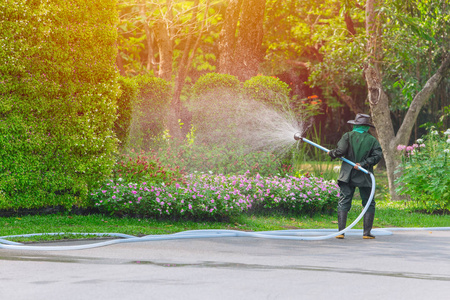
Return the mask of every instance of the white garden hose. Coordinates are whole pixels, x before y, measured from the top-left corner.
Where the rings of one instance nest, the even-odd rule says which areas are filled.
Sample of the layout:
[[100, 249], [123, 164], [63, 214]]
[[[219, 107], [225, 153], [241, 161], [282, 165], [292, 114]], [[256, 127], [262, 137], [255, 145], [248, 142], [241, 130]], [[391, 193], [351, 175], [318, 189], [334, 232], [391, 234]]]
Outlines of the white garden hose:
[[[0, 237], [0, 249], [22, 250], [45, 251], [80, 250], [106, 246], [115, 244], [124, 243], [154, 241], [182, 239], [195, 239], [206, 238], [229, 237], [247, 237], [286, 240], [323, 240], [331, 238], [341, 234], [354, 235], [361, 235], [363, 230], [354, 230], [352, 229], [361, 219], [368, 209], [373, 199], [376, 185], [374, 175], [363, 168], [359, 166], [359, 170], [371, 176], [372, 186], [370, 196], [364, 208], [357, 218], [346, 228], [340, 231], [333, 229], [309, 229], [287, 230], [252, 232], [247, 232], [235, 230], [191, 230], [172, 234], [158, 235], [150, 235], [139, 237], [117, 233], [42, 233], [19, 235], [4, 236]], [[15, 237], [27, 237], [45, 235], [62, 235], [64, 234], [117, 237], [120, 238], [106, 241], [90, 243], [81, 245], [63, 246], [48, 246], [26, 245], [19, 243], [6, 240]], [[425, 230], [429, 231], [440, 230], [450, 230], [450, 227], [438, 227], [434, 228], [402, 228], [374, 229], [370, 232], [376, 236], [387, 235], [392, 235], [392, 231], [400, 231]], [[327, 149], [310, 141], [305, 138], [300, 139], [327, 152]], [[340, 159], [354, 166], [354, 163], [344, 158]]]

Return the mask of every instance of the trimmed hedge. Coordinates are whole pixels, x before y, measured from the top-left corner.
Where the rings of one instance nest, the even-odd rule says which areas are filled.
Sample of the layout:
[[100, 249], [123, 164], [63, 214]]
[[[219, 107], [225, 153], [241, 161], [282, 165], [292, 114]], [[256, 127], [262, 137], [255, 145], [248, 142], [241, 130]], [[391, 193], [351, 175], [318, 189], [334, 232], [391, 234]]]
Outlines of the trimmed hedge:
[[192, 92], [194, 97], [197, 97], [211, 93], [217, 93], [221, 90], [225, 90], [229, 93], [237, 93], [241, 92], [241, 84], [238, 78], [232, 75], [227, 74], [211, 73], [207, 73], [199, 78], [192, 87]]
[[118, 80], [120, 86], [121, 94], [117, 101], [118, 106], [117, 111], [118, 118], [115, 122], [114, 130], [119, 141], [122, 147], [127, 140], [132, 118], [132, 114], [133, 108], [137, 102], [138, 90], [138, 86], [135, 80], [126, 77], [120, 76]]
[[161, 78], [148, 75], [139, 75], [133, 78], [138, 87], [138, 98], [134, 105], [129, 136], [127, 143], [127, 147], [135, 149], [143, 149], [147, 150], [156, 143], [163, 133], [166, 127], [172, 94], [172, 88], [171, 83]]
[[258, 75], [258, 76], [253, 77], [243, 83], [245, 92], [251, 99], [262, 102], [271, 106], [279, 109], [283, 107], [288, 104], [290, 90], [289, 85], [279, 79], [275, 77]]
[[87, 191], [110, 174], [114, 161], [113, 153], [117, 144], [112, 131], [116, 117], [116, 102], [119, 92], [115, 67], [116, 49], [115, 45], [117, 16], [115, 0], [56, 0], [50, 1], [0, 0], [0, 178], [0, 209], [37, 208], [52, 206], [62, 206], [69, 208], [75, 205], [82, 207], [88, 205]]

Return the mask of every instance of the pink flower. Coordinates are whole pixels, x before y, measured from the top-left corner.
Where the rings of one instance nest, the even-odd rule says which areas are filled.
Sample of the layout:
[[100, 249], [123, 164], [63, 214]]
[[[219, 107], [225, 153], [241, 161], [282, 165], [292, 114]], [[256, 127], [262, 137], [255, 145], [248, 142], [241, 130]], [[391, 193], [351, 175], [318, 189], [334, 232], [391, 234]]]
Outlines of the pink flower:
[[409, 152], [413, 150], [414, 148], [411, 146], [407, 146], [406, 149], [407, 152]]
[[116, 199], [116, 196], [114, 195], [113, 194], [112, 199]]
[[136, 193], [138, 192], [133, 190], [132, 193], [134, 194], [138, 194]]
[[106, 193], [107, 191], [106, 190], [102, 190], [102, 193]]
[[402, 151], [406, 149], [406, 146], [404, 145], [398, 145], [397, 148], [398, 151]]

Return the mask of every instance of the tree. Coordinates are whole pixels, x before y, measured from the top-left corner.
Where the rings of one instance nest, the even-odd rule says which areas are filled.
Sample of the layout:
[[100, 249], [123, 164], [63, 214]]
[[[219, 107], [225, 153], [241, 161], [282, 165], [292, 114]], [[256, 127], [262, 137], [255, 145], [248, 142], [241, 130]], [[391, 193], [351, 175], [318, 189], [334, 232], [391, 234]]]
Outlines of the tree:
[[[365, 54], [364, 49], [365, 32], [364, 23], [364, 8], [356, 1], [321, 0], [310, 3], [288, 0], [274, 1], [268, 1], [267, 15], [264, 26], [266, 31], [264, 43], [266, 49], [266, 60], [264, 64], [264, 69], [272, 74], [289, 73], [299, 74], [298, 76], [309, 78], [308, 83], [309, 87], [319, 90], [328, 107], [347, 107], [354, 113], [368, 112], [369, 108], [365, 103], [366, 93], [364, 87], [365, 83], [362, 74], [361, 62]], [[302, 97], [306, 97], [305, 93], [300, 93]]]
[[[414, 0], [406, 1], [389, 0], [383, 1], [367, 1], [353, 0], [345, 1], [323, 0], [307, 4], [285, 0], [283, 1], [269, 1], [270, 18], [266, 20], [267, 33], [265, 43], [268, 50], [267, 57], [273, 70], [298, 66], [303, 70], [310, 73], [310, 84], [320, 87], [329, 104], [335, 97], [355, 113], [371, 110], [375, 122], [378, 128], [377, 134], [383, 147], [388, 171], [390, 190], [395, 199], [394, 172], [398, 163], [395, 153], [396, 146], [401, 143], [407, 144], [417, 120], [420, 109], [436, 96], [432, 96], [445, 77], [448, 66], [449, 32], [449, 3], [444, 0], [418, 1]], [[392, 116], [394, 110], [400, 111], [394, 127]], [[366, 85], [366, 92], [361, 92], [361, 88]]]
[[[171, 103], [169, 122], [169, 129], [171, 134], [176, 137], [181, 138], [181, 131], [179, 127], [179, 120], [183, 119], [181, 97], [183, 87], [194, 63], [203, 63], [200, 67], [215, 68], [204, 61], [209, 49], [201, 50], [206, 43], [201, 40], [214, 40], [214, 31], [208, 32], [211, 23], [217, 23], [218, 16], [215, 10], [221, 7], [211, 7], [210, 0], [179, 1], [173, 0], [154, 0], [150, 1], [136, 0], [125, 5], [122, 10], [123, 22], [118, 28], [123, 31], [123, 36], [119, 40], [125, 53], [121, 53], [125, 58], [130, 51], [132, 69], [130, 70], [133, 75], [151, 73], [168, 81], [174, 81], [173, 96]], [[204, 55], [198, 55], [199, 51]]]
[[[382, 39], [383, 35], [383, 29], [384, 15], [381, 10], [384, 4], [381, 0], [367, 0], [366, 7], [366, 28], [368, 40], [367, 47], [367, 62], [364, 72], [368, 90], [368, 98], [374, 124], [382, 147], [387, 169], [391, 198], [396, 200], [397, 196], [395, 190], [395, 171], [399, 163], [399, 159], [395, 154], [396, 147], [400, 144], [407, 144], [409, 140], [414, 124], [421, 109], [434, 93], [444, 77], [446, 73], [450, 68], [450, 56], [448, 52], [448, 36], [442, 38], [443, 44], [439, 45], [437, 42], [437, 37], [428, 36], [429, 40], [436, 42], [430, 43], [430, 47], [434, 47], [438, 49], [441, 55], [438, 58], [438, 67], [415, 96], [410, 104], [403, 121], [397, 133], [395, 133], [390, 114], [389, 104], [390, 100], [383, 87], [383, 75], [382, 71], [383, 51], [387, 42]], [[419, 24], [430, 29], [437, 25], [443, 25], [439, 22], [423, 23], [423, 16], [430, 14], [437, 20], [440, 14], [449, 15], [449, 7], [446, 1], [442, 1], [436, 0], [426, 6], [418, 7], [419, 17], [409, 15], [404, 19], [410, 22], [409, 26], [413, 29], [420, 28]], [[448, 19], [444, 25], [448, 30], [450, 27], [450, 23]], [[424, 36], [425, 32], [421, 32], [418, 36]], [[417, 4], [415, 0], [411, 4]], [[432, 34], [437, 31], [431, 31]]]
[[[240, 80], [245, 81], [256, 75], [263, 57], [262, 47], [263, 33], [263, 24], [266, 0], [231, 0], [227, 9], [225, 20], [221, 33], [219, 61], [219, 72], [237, 76]], [[238, 33], [236, 38], [236, 29], [237, 27]]]
[[220, 34], [219, 45], [219, 72], [225, 74], [231, 74], [233, 70], [234, 56], [234, 52], [236, 41], [236, 32], [240, 13], [243, 0], [230, 0], [226, 11], [225, 18]]

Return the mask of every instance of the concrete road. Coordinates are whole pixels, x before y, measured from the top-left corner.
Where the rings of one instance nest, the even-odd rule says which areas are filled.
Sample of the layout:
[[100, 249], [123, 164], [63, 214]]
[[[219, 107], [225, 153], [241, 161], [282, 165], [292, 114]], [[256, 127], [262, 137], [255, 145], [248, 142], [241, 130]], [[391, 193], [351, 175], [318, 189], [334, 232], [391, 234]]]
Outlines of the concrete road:
[[357, 236], [349, 236], [342, 240], [333, 239], [321, 241], [290, 241], [253, 238], [223, 238], [163, 241], [120, 244], [86, 250], [57, 252], [53, 251], [38, 252], [26, 251], [0, 250], [0, 299], [66, 300], [81, 299], [268, 299], [450, 299], [450, 231], [419, 231], [415, 232], [396, 232], [390, 236], [381, 236], [374, 240], [365, 240]]

